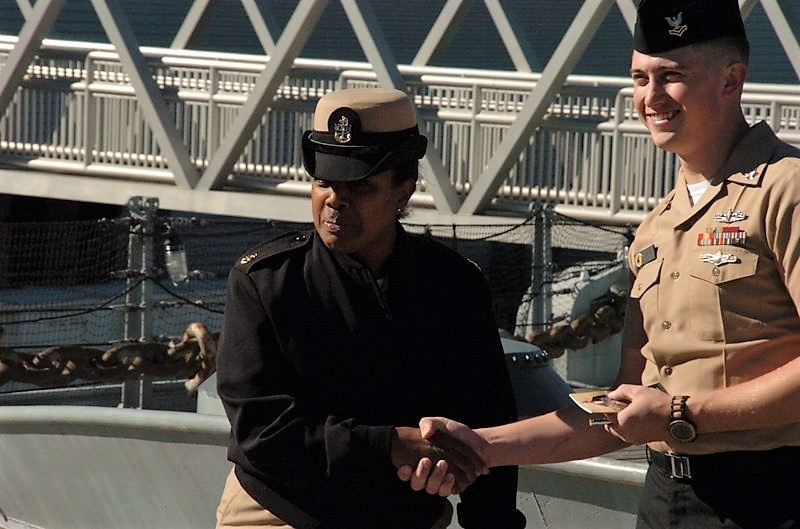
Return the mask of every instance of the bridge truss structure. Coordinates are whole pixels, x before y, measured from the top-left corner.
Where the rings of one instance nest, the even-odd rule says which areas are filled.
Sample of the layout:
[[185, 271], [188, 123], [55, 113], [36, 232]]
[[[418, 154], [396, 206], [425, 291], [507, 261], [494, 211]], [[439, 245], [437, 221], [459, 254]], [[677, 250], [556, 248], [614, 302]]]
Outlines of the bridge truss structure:
[[[25, 22], [17, 37], [0, 37], [0, 193], [124, 205], [131, 196], [157, 196], [164, 208], [178, 211], [308, 221], [309, 178], [302, 169], [297, 142], [301, 130], [309, 128], [315, 102], [327, 91], [342, 87], [378, 85], [402, 89], [412, 94], [431, 147], [422, 164], [423, 179], [414, 200], [413, 220], [439, 224], [500, 223], [529, 214], [534, 203], [552, 202], [557, 212], [588, 220], [612, 223], [637, 223], [671, 187], [677, 163], [673, 156], [656, 151], [636, 116], [626, 78], [572, 75], [573, 69], [611, 10], [618, 9], [631, 32], [636, 14], [634, 0], [584, 0], [547, 63], [540, 62], [507, 0], [483, 0], [515, 68], [514, 72], [446, 68], [428, 66], [443, 50], [470, 0], [446, 0], [411, 64], [398, 64], [375, 15], [375, 0], [339, 0], [368, 61], [363, 63], [304, 59], [297, 56], [321, 19], [329, 0], [299, 0], [284, 29], [278, 28], [265, 3], [241, 0], [265, 55], [243, 55], [194, 51], [186, 48], [218, 2], [214, 0], [194, 0], [169, 49], [140, 47], [118, 0], [90, 0], [111, 45], [46, 39], [66, 0], [16, 0]], [[747, 85], [742, 108], [750, 121], [767, 120], [785, 140], [800, 145], [800, 89], [794, 85]], [[745, 18], [760, 4], [800, 79], [800, 48], [779, 0], [739, 0]]]

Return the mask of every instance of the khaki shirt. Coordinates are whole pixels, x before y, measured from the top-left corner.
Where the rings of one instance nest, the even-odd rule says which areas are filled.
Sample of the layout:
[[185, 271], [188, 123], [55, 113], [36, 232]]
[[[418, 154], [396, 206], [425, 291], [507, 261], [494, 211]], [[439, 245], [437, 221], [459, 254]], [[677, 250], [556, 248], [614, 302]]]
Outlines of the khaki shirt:
[[[696, 206], [690, 203], [682, 170], [674, 189], [641, 224], [629, 252], [629, 264], [634, 275], [623, 343], [625, 348], [639, 348], [646, 361], [641, 381], [645, 385], [660, 383], [669, 394], [699, 395], [746, 381], [780, 367], [800, 354], [800, 151], [782, 142], [763, 121], [749, 130]], [[784, 445], [800, 445], [800, 423], [768, 429], [700, 435], [694, 443], [652, 443], [652, 449], [685, 453], [707, 453], [730, 450], [767, 449]]]

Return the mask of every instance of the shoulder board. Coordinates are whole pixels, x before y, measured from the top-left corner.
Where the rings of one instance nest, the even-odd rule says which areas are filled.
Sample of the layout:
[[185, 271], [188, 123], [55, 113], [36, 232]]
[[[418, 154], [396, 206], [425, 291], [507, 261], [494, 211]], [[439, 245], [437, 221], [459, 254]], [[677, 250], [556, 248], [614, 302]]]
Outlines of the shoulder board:
[[235, 266], [247, 272], [256, 264], [268, 258], [283, 254], [287, 252], [306, 245], [312, 240], [311, 232], [291, 232], [261, 244], [248, 251], [240, 257]]

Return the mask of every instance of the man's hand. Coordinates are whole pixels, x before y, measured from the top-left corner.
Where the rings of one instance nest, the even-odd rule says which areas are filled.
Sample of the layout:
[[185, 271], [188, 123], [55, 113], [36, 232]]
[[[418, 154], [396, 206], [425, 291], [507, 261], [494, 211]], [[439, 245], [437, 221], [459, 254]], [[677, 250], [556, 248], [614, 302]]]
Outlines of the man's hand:
[[611, 423], [604, 426], [605, 430], [612, 435], [629, 444], [644, 444], [648, 442], [668, 439], [667, 425], [670, 414], [671, 398], [669, 394], [659, 389], [637, 385], [623, 384], [608, 394], [609, 398], [625, 401], [629, 403], [625, 408], [616, 414], [610, 416]]
[[[429, 432], [428, 439], [423, 438], [420, 429], [406, 427], [396, 427], [392, 441], [391, 456], [393, 465], [398, 468], [398, 476], [405, 481], [412, 480], [412, 489], [421, 491], [424, 487], [429, 494], [438, 494], [440, 488], [448, 494], [462, 491], [480, 475], [488, 471], [480, 456], [466, 444], [456, 438], [435, 432]], [[430, 475], [434, 477], [436, 487], [426, 485]], [[413, 467], [417, 467], [417, 476], [412, 479]], [[420, 478], [423, 474], [425, 479]]]
[[[462, 452], [465, 450], [480, 457], [480, 473], [484, 474], [488, 472], [486, 457], [488, 443], [470, 428], [463, 424], [443, 417], [425, 417], [420, 422], [420, 434], [436, 446], [455, 446]], [[444, 496], [460, 492], [465, 488], [460, 486], [458, 476], [455, 470], [449, 470], [454, 461], [438, 460], [426, 457], [419, 460], [415, 469], [410, 465], [403, 465], [398, 468], [398, 477], [404, 481], [409, 481], [413, 490], [424, 490], [430, 494], [436, 494]]]
[[464, 424], [445, 417], [425, 417], [420, 420], [419, 426], [422, 437], [435, 442], [444, 437], [454, 439], [459, 441], [479, 455], [486, 469], [490, 466], [489, 455], [489, 443], [477, 432]]

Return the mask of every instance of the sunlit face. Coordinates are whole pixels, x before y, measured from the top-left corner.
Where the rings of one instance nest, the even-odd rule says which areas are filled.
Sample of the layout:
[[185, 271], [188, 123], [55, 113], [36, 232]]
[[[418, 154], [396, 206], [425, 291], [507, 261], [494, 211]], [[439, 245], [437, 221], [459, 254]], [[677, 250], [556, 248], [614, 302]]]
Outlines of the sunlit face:
[[634, 91], [634, 105], [641, 121], [646, 125], [655, 144], [666, 151], [673, 152], [684, 159], [694, 153], [701, 153], [709, 143], [714, 140], [723, 120], [723, 91], [725, 84], [724, 69], [710, 60], [708, 48], [687, 46], [655, 56], [650, 56], [634, 51], [632, 56], [631, 69]]
[[356, 182], [334, 182], [315, 179], [312, 184], [311, 198], [314, 223], [317, 232], [322, 240], [329, 248], [349, 254], [377, 272], [391, 252], [396, 238], [395, 225], [398, 212], [404, 208], [414, 189], [414, 182], [408, 179], [396, 185], [392, 171], [386, 170]]

